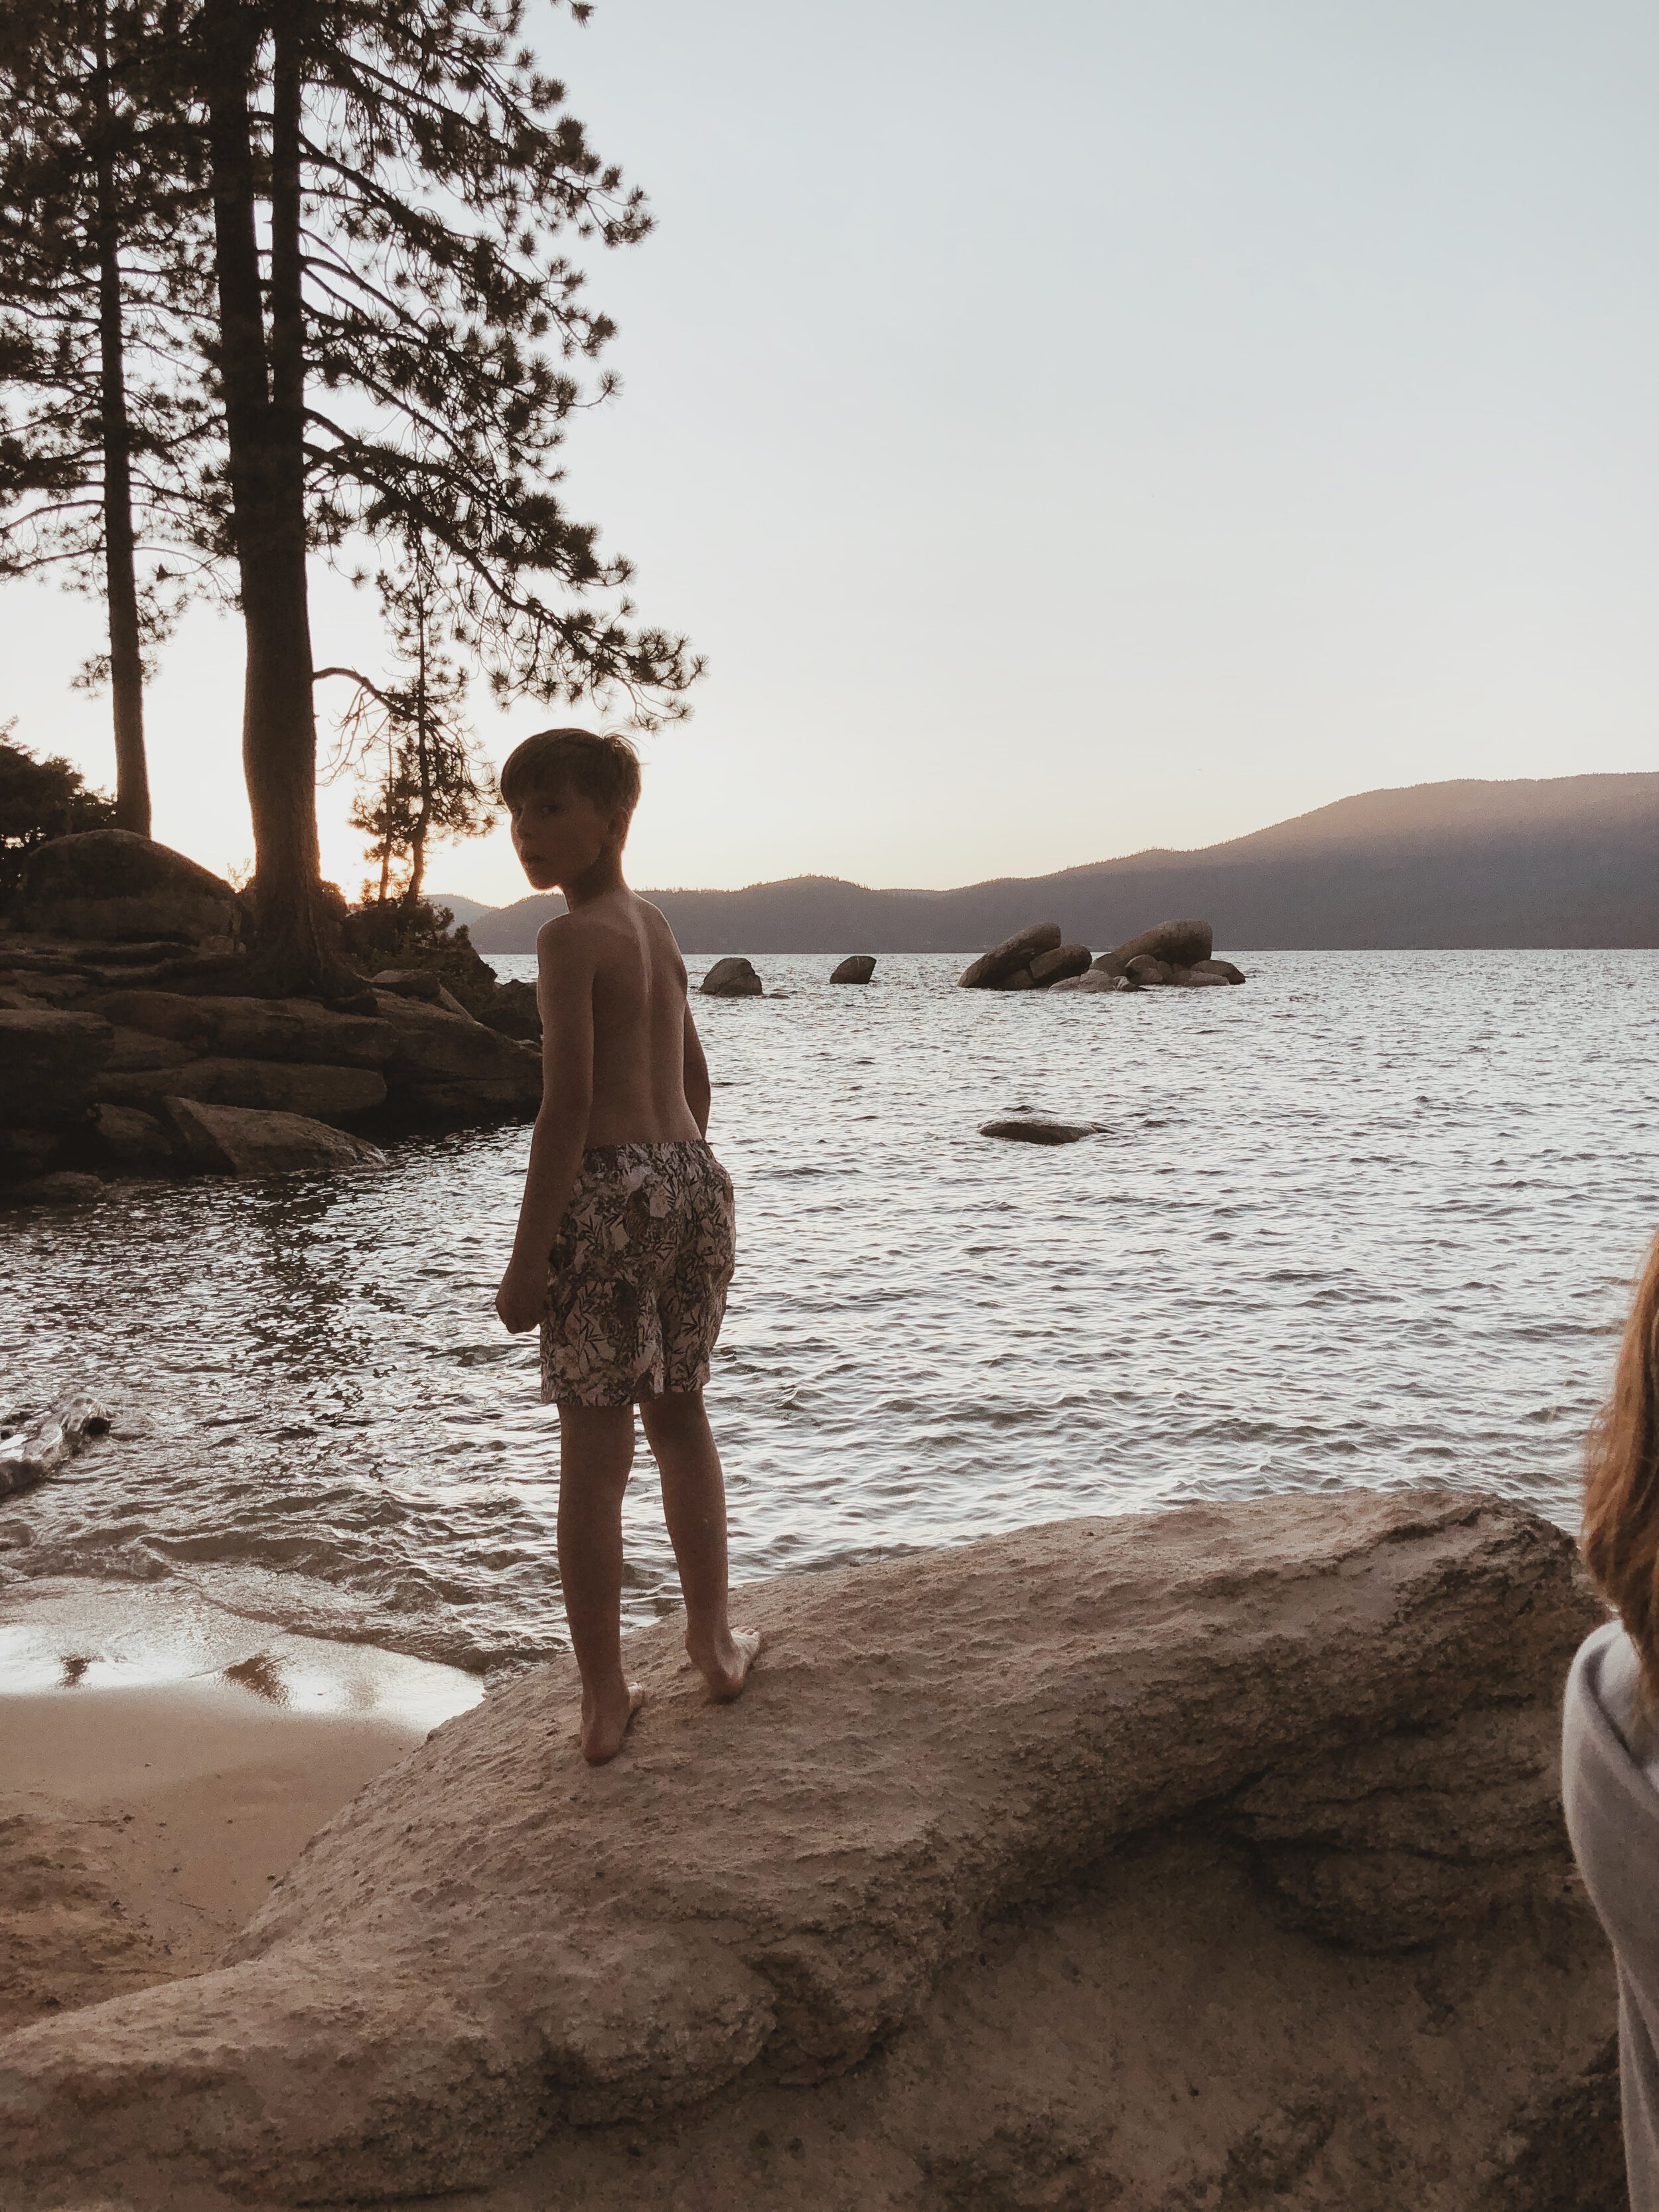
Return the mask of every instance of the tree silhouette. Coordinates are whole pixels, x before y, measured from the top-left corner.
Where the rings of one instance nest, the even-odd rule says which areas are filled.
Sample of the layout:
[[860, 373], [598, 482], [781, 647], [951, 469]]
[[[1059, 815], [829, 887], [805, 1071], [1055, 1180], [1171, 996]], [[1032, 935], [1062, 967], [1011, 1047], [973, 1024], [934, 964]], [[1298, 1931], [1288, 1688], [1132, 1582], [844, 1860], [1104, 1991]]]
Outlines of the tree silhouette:
[[204, 454], [212, 421], [195, 336], [204, 301], [187, 242], [202, 206], [193, 135], [172, 109], [146, 104], [150, 53], [174, 29], [168, 0], [9, 0], [0, 16], [0, 89], [8, 102], [8, 132], [0, 145], [0, 573], [56, 574], [106, 600], [108, 645], [82, 671], [82, 682], [110, 681], [115, 738], [118, 825], [149, 836], [151, 814], [143, 716], [147, 648], [165, 635], [191, 585], [211, 578], [220, 497]]
[[423, 544], [445, 630], [478, 655], [497, 694], [569, 699], [619, 686], [642, 721], [673, 714], [699, 666], [679, 638], [636, 624], [626, 598], [596, 605], [593, 593], [621, 593], [632, 572], [562, 507], [556, 457], [571, 411], [614, 388], [605, 375], [585, 394], [571, 364], [599, 354], [613, 326], [581, 300], [581, 277], [558, 246], [565, 232], [617, 246], [638, 240], [648, 225], [640, 197], [593, 153], [556, 84], [519, 46], [520, 0], [201, 0], [183, 62], [204, 118], [213, 201], [217, 324], [213, 358], [222, 392], [234, 549], [248, 644], [243, 744], [257, 853], [256, 894], [268, 961], [289, 983], [343, 984], [319, 902], [307, 548], [338, 554], [360, 537]]
[[428, 845], [438, 838], [476, 836], [489, 827], [496, 815], [480, 780], [478, 755], [463, 710], [469, 678], [445, 650], [440, 587], [429, 547], [417, 535], [404, 548], [398, 565], [383, 569], [376, 580], [399, 672], [392, 682], [379, 684], [353, 669], [330, 667], [317, 677], [349, 677], [355, 688], [340, 724], [340, 745], [330, 775], [350, 769], [365, 780], [348, 819], [371, 839], [368, 856], [379, 864], [378, 901], [388, 902], [394, 866], [404, 872], [398, 897], [411, 908], [422, 898]]

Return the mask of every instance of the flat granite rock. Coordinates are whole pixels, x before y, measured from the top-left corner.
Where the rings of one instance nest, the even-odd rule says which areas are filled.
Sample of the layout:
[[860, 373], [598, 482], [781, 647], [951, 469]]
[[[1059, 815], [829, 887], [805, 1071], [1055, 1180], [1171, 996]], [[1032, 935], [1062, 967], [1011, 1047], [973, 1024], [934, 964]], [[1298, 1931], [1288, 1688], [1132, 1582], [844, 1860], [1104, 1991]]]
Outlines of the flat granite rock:
[[1051, 1146], [1071, 1144], [1097, 1132], [1094, 1125], [1075, 1125], [1044, 1119], [1017, 1118], [990, 1121], [979, 1127], [981, 1136], [1007, 1140]]
[[1226, 2207], [1231, 2212], [1603, 2212], [1618, 2172], [1610, 1967], [1568, 1863], [1557, 1803], [1554, 1703], [1571, 1650], [1598, 1618], [1565, 1534], [1515, 1504], [1445, 1491], [1284, 1497], [1048, 1526], [852, 1570], [783, 1577], [743, 1591], [736, 1613], [767, 1638], [750, 1690], [732, 1706], [706, 1704], [670, 1620], [628, 1641], [647, 1700], [621, 1758], [592, 1771], [575, 1754], [578, 1677], [567, 1659], [510, 1680], [374, 1782], [316, 1837], [216, 1970], [27, 2027], [0, 2042], [0, 2160], [9, 2212], [120, 2191], [122, 2203], [370, 2202], [470, 2189], [469, 2212], [726, 2204], [829, 2212], [948, 2212], [967, 2205]]
[[385, 1154], [368, 1141], [312, 1118], [287, 1111], [240, 1109], [173, 1097], [164, 1099], [163, 1110], [187, 1161], [200, 1171], [246, 1176], [384, 1163]]

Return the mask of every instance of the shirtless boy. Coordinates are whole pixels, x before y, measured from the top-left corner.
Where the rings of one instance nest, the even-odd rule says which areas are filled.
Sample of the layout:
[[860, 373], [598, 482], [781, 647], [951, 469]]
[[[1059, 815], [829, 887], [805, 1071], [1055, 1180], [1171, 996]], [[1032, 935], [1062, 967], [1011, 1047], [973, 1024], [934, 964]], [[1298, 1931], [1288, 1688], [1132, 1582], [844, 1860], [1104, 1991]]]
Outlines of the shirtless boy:
[[634, 1402], [659, 1470], [664, 1510], [687, 1610], [686, 1650], [715, 1698], [738, 1696], [760, 1644], [759, 1634], [729, 1626], [724, 1479], [702, 1400], [734, 1261], [732, 1183], [705, 1141], [711, 1088], [688, 1004], [685, 968], [665, 916], [625, 884], [621, 854], [641, 787], [637, 757], [623, 739], [561, 728], [528, 738], [510, 755], [499, 778], [519, 858], [532, 886], [564, 891], [568, 908], [538, 934], [544, 1078], [514, 1248], [495, 1303], [510, 1333], [541, 1327], [542, 1398], [557, 1404], [560, 1422], [559, 1571], [582, 1687], [581, 1752], [594, 1765], [615, 1757], [644, 1692], [624, 1679], [620, 1656], [621, 1508], [634, 1455]]

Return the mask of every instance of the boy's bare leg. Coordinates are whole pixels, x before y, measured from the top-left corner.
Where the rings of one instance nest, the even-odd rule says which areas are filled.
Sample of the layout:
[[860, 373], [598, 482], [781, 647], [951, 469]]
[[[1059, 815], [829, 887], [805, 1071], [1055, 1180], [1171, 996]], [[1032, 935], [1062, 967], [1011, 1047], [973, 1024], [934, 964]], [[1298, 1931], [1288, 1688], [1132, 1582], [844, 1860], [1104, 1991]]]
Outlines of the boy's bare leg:
[[673, 1547], [687, 1611], [686, 1650], [716, 1698], [731, 1698], [739, 1694], [761, 1641], [758, 1631], [731, 1628], [727, 1613], [727, 1550], [725, 1497], [721, 1467], [700, 1393], [667, 1393], [640, 1401], [642, 1425], [660, 1473], [665, 1518]]
[[565, 1607], [582, 1681], [581, 1750], [590, 1764], [603, 1764], [617, 1753], [644, 1692], [624, 1679], [620, 1656], [620, 1607], [623, 1562], [621, 1511], [634, 1451], [633, 1408], [560, 1405], [560, 1486], [557, 1518], [557, 1551]]

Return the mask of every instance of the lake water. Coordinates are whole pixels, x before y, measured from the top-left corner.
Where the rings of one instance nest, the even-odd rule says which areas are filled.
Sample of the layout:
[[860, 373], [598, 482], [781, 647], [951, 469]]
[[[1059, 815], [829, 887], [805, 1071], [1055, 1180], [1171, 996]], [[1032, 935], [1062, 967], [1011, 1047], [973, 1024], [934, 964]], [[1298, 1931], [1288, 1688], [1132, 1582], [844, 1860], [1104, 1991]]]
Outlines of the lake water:
[[[1502, 1490], [1571, 1523], [1583, 1430], [1607, 1383], [1628, 1283], [1659, 1217], [1659, 953], [1242, 954], [1246, 988], [1058, 998], [957, 992], [957, 958], [884, 957], [867, 989], [829, 986], [833, 956], [759, 959], [772, 996], [697, 1004], [715, 1085], [712, 1138], [738, 1185], [740, 1261], [709, 1399], [727, 1463], [736, 1578], [872, 1558], [1053, 1517], [1285, 1491], [1443, 1482]], [[403, 1146], [387, 1169], [326, 1179], [127, 1186], [96, 1206], [0, 1216], [0, 1395], [14, 1407], [76, 1387], [102, 1394], [118, 1425], [58, 1480], [0, 1507], [0, 1576], [167, 1579], [281, 1625], [479, 1665], [559, 1646], [562, 1626], [554, 1550], [556, 1415], [538, 1404], [533, 1340], [507, 1340], [490, 1307], [511, 1237], [528, 1131], [518, 1128]], [[677, 1601], [650, 1463], [642, 1451], [629, 1505], [629, 1613], [644, 1621]], [[1103, 1125], [1081, 1144], [1040, 1149], [981, 1139], [978, 1123], [1025, 1109]]]

